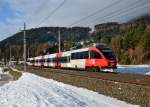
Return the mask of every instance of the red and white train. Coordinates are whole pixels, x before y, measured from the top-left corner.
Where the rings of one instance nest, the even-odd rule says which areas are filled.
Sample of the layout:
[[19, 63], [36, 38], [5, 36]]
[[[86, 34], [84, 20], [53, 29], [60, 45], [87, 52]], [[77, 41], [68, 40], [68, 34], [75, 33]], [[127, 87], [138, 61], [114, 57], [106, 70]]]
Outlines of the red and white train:
[[117, 67], [117, 61], [115, 56], [112, 50], [112, 49], [109, 48], [103, 45], [98, 44], [85, 48], [73, 50], [68, 51], [64, 52], [57, 53], [46, 55], [29, 58], [28, 59], [28, 65], [35, 67], [35, 66], [40, 67], [45, 67], [60, 68], [64, 68], [79, 69], [92, 70], [97, 71], [105, 69], [116, 69]]

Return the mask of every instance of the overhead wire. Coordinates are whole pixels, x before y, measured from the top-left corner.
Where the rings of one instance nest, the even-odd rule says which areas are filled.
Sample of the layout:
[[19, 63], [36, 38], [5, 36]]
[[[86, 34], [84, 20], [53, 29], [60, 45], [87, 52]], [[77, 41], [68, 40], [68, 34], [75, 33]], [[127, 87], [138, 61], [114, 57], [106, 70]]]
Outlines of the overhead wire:
[[[128, 12], [128, 11], [126, 11], [126, 9], [130, 9], [130, 11], [129, 12], [132, 11], [132, 9], [135, 9], [136, 6], [138, 8], [139, 5], [141, 6], [141, 4], [138, 4], [138, 3], [141, 3], [141, 2], [138, 2], [142, 0], [138, 0], [136, 2], [134, 2], [126, 7], [124, 8], [122, 8], [118, 10], [107, 14], [108, 14], [98, 18], [97, 18], [85, 24], [86, 26], [87, 24], [93, 23], [93, 22], [101, 19], [101, 20], [107, 19], [107, 17], [110, 17], [110, 18], [121, 14], [124, 14], [125, 12]], [[143, 2], [142, 5], [145, 5], [146, 3], [149, 3], [150, 1], [146, 1], [146, 2], [144, 2], [142, 1]], [[131, 6], [133, 6], [131, 7]], [[138, 4], [138, 5], [137, 4]]]
[[98, 9], [98, 10], [93, 13], [91, 13], [91, 14], [84, 17], [68, 25], [68, 26], [72, 26], [76, 24], [82, 22], [80, 21], [84, 21], [97, 14], [105, 10], [114, 6], [115, 5], [119, 4], [119, 3], [123, 1], [120, 0], [118, 0], [110, 4], [103, 8]]
[[65, 4], [67, 0], [65, 0], [61, 3], [51, 12], [41, 21], [39, 21], [41, 22], [36, 25], [37, 26], [39, 26], [49, 18], [54, 14]]
[[[41, 20], [36, 26], [35, 24], [35, 28], [39, 26], [44, 22], [50, 17], [54, 14], [65, 4], [67, 0], [62, 0], [64, 1], [60, 3], [54, 10], [49, 13], [48, 14], [48, 15]], [[41, 5], [40, 6], [29, 18], [24, 21], [24, 22], [28, 22], [32, 17], [33, 15], [41, 10], [41, 7], [47, 2], [45, 2]]]
[[29, 22], [29, 20], [31, 20], [33, 16], [41, 11], [41, 7], [42, 9], [47, 2], [46, 0], [33, 12], [34, 13], [30, 15], [24, 22]]
[[150, 6], [150, 2], [146, 2], [148, 3], [145, 3], [137, 8], [138, 9], [133, 8], [132, 11], [127, 12], [129, 11], [127, 11], [118, 15], [117, 15], [113, 17], [108, 18], [110, 19], [118, 17], [127, 16], [132, 14], [133, 15], [132, 13], [136, 14], [134, 13], [138, 11], [142, 9], [140, 8], [144, 9], [148, 6]]
[[[35, 28], [39, 26], [44, 22], [50, 17], [58, 11], [67, 1], [68, 0], [63, 0], [63, 2], [62, 2], [52, 11], [43, 19], [41, 19], [43, 20], [39, 22], [41, 23], [38, 23], [35, 27]], [[37, 8], [37, 10], [38, 10], [38, 9]], [[31, 34], [32, 36], [32, 33]]]

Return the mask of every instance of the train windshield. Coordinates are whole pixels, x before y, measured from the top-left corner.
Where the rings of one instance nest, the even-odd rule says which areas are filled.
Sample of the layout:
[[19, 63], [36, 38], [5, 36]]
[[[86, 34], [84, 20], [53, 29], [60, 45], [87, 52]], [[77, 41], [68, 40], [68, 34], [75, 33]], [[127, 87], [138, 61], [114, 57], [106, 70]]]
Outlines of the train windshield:
[[109, 48], [98, 48], [103, 54], [106, 58], [107, 59], [111, 60], [115, 60], [116, 59], [114, 54], [112, 50]]
[[115, 60], [115, 56], [113, 52], [106, 51], [102, 51], [103, 55], [107, 58], [105, 59], [114, 60]]

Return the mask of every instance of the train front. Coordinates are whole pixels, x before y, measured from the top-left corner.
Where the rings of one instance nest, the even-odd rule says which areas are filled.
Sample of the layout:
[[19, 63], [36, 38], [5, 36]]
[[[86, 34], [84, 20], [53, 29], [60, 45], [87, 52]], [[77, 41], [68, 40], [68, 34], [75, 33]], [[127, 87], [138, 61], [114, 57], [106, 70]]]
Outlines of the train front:
[[105, 65], [103, 67], [103, 71], [106, 71], [104, 70], [109, 71], [115, 71], [117, 68], [117, 60], [115, 55], [112, 49], [108, 47], [104, 46], [100, 46], [102, 45], [98, 46], [100, 45], [96, 46], [96, 47], [100, 52], [100, 53], [103, 57], [103, 59], [105, 63]]
[[105, 71], [112, 72], [116, 71], [117, 67], [117, 62], [116, 57], [114, 53], [111, 48], [107, 47], [103, 45], [95, 45], [97, 46], [93, 46], [89, 48], [89, 58], [90, 59], [86, 60], [86, 68], [89, 69], [96, 69], [96, 71]]

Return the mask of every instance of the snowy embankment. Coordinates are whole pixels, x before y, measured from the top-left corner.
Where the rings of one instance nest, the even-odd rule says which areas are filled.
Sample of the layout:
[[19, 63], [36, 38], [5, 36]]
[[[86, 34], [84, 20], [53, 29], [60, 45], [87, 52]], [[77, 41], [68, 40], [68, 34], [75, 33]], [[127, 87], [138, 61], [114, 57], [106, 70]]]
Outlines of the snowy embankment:
[[137, 105], [126, 104], [128, 103], [121, 101], [120, 101], [116, 99], [99, 94], [95, 92], [90, 91], [86, 89], [74, 87], [75, 86], [68, 85], [55, 81], [51, 79], [47, 79], [33, 75], [34, 74], [24, 73], [21, 78], [17, 81], [8, 83], [2, 87], [0, 87], [0, 107], [26, 107], [24, 106], [33, 107], [137, 107]]
[[146, 75], [150, 75], [150, 65], [118, 65], [117, 72], [124, 73], [137, 74]]

